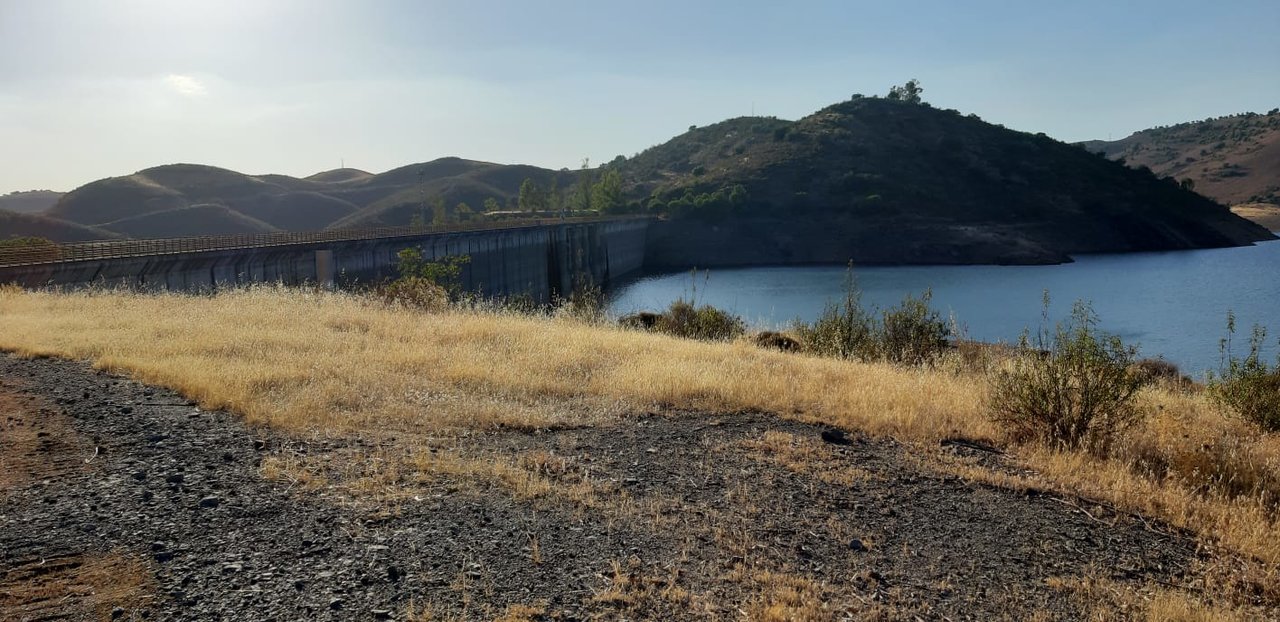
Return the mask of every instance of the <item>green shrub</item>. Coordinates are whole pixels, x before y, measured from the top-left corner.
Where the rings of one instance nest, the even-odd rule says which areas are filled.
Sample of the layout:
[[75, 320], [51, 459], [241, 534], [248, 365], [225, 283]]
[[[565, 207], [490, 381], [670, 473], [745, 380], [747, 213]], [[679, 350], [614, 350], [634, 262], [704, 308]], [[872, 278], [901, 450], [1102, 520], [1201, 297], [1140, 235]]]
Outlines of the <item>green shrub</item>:
[[887, 310], [883, 313], [878, 336], [878, 348], [883, 359], [896, 364], [915, 365], [933, 364], [947, 349], [950, 326], [930, 305], [932, 291], [926, 290], [919, 299], [908, 294], [898, 306]]
[[926, 290], [919, 299], [908, 294], [899, 305], [882, 312], [879, 318], [864, 308], [850, 268], [847, 278], [843, 302], [828, 304], [814, 324], [795, 323], [794, 330], [808, 351], [822, 356], [867, 361], [885, 361], [902, 365], [933, 365], [949, 347], [950, 327], [930, 305], [931, 292]]
[[654, 325], [654, 329], [660, 332], [684, 338], [718, 341], [733, 339], [745, 333], [745, 323], [737, 316], [709, 305], [696, 306], [682, 298], [673, 302], [665, 312], [659, 315]]
[[861, 294], [855, 285], [851, 268], [847, 274], [844, 300], [837, 303], [828, 303], [819, 317], [813, 324], [797, 322], [794, 327], [795, 332], [808, 351], [823, 356], [847, 359], [873, 360], [877, 356], [875, 318], [861, 306]]
[[1228, 313], [1228, 337], [1221, 341], [1223, 360], [1219, 374], [1210, 376], [1208, 386], [1209, 395], [1219, 403], [1250, 422], [1269, 432], [1280, 431], [1280, 363], [1273, 367], [1261, 359], [1261, 351], [1266, 338], [1266, 329], [1260, 326], [1254, 326], [1249, 343], [1249, 354], [1241, 360], [1231, 353], [1231, 339], [1235, 331], [1234, 315]]
[[461, 275], [462, 267], [470, 262], [470, 256], [464, 255], [448, 255], [432, 261], [425, 260], [420, 250], [416, 248], [407, 248], [397, 253], [397, 268], [401, 275], [401, 279], [422, 278], [439, 286], [445, 290], [450, 297], [456, 298], [461, 292]]
[[989, 399], [992, 416], [1016, 442], [1035, 441], [1065, 449], [1085, 448], [1100, 454], [1106, 452], [1116, 433], [1139, 420], [1143, 414], [1136, 404], [1135, 396], [1144, 383], [1143, 377], [1128, 372], [1136, 357], [1136, 348], [1125, 345], [1119, 337], [1101, 331], [1096, 327], [1097, 317], [1086, 303], [1076, 302], [1070, 320], [1058, 323], [1052, 334], [1042, 327], [1033, 348], [1026, 333], [1021, 340], [1018, 355], [992, 375]]

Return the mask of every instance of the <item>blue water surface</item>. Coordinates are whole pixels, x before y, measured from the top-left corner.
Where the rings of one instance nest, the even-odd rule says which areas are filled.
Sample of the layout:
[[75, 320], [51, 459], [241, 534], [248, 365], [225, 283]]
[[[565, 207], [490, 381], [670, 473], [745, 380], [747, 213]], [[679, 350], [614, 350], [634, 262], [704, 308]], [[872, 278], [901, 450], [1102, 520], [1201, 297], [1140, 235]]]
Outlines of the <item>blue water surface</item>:
[[[854, 267], [853, 272], [865, 305], [883, 308], [894, 305], [906, 295], [932, 290], [934, 308], [954, 317], [970, 338], [991, 341], [1015, 341], [1024, 328], [1037, 329], [1042, 323], [1042, 292], [1050, 291], [1050, 322], [1066, 317], [1076, 299], [1089, 302], [1100, 317], [1102, 328], [1138, 345], [1142, 356], [1161, 357], [1182, 366], [1184, 372], [1197, 377], [1220, 364], [1219, 342], [1225, 335], [1228, 310], [1235, 313], [1238, 328], [1235, 340], [1237, 354], [1246, 351], [1249, 328], [1255, 323], [1270, 327], [1267, 355], [1273, 358], [1280, 329], [1280, 240], [1246, 247], [1172, 252], [1077, 256], [1074, 263], [1051, 266], [940, 266]], [[648, 276], [616, 287], [610, 297], [610, 310], [616, 314], [661, 309], [680, 296], [733, 311], [758, 328], [784, 327], [795, 319], [814, 320], [829, 301], [843, 297], [847, 266], [793, 266], [713, 269], [693, 276], [690, 272]]]

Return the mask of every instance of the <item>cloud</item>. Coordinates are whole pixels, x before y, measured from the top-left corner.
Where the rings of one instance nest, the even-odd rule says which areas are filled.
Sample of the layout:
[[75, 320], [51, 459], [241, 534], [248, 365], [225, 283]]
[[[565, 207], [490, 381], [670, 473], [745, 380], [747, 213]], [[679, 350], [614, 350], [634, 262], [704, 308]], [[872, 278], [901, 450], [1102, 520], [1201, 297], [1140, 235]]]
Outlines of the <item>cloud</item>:
[[206, 89], [203, 83], [199, 80], [189, 75], [173, 74], [169, 74], [164, 80], [168, 87], [178, 94], [187, 97], [200, 97], [206, 94]]

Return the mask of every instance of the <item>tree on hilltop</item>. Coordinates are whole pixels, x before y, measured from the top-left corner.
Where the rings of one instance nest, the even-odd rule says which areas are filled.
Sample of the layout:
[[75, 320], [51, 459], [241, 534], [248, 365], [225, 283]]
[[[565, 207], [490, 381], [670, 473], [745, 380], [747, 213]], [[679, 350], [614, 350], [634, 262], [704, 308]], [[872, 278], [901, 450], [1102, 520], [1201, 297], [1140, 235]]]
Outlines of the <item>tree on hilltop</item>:
[[918, 80], [913, 78], [900, 86], [892, 86], [886, 98], [893, 100], [898, 100], [914, 104], [918, 104], [922, 103], [921, 93], [923, 89]]

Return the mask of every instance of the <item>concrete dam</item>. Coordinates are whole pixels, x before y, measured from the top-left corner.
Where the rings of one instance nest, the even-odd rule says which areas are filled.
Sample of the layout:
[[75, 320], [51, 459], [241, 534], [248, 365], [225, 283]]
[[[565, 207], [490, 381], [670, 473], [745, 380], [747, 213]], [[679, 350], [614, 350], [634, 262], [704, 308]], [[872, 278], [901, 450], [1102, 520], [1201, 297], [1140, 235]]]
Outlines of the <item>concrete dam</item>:
[[409, 247], [420, 248], [425, 259], [464, 255], [471, 258], [460, 274], [463, 288], [489, 297], [526, 295], [543, 302], [568, 294], [583, 276], [600, 285], [641, 270], [644, 263], [648, 217], [551, 219], [505, 223], [477, 223], [434, 228], [397, 227], [383, 229], [98, 242], [0, 250], [0, 283], [15, 283], [27, 287], [92, 285], [175, 291], [209, 291], [255, 283], [282, 283], [288, 285], [356, 286], [396, 276], [396, 253]]

